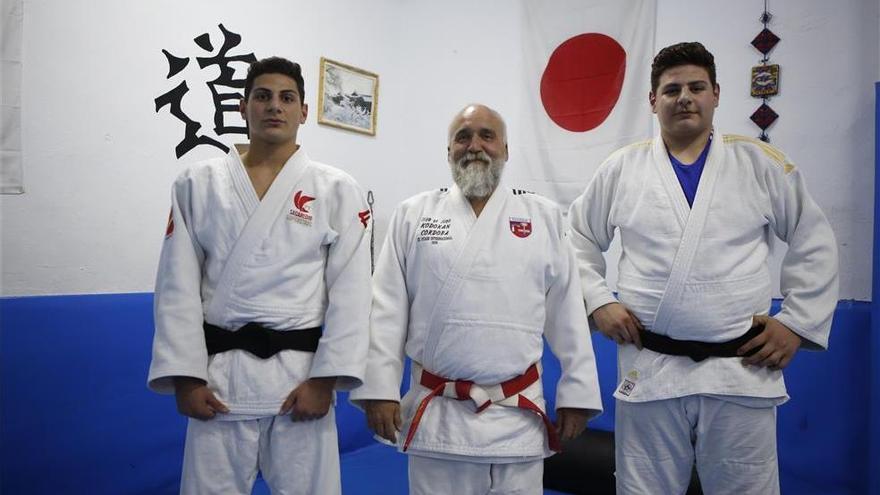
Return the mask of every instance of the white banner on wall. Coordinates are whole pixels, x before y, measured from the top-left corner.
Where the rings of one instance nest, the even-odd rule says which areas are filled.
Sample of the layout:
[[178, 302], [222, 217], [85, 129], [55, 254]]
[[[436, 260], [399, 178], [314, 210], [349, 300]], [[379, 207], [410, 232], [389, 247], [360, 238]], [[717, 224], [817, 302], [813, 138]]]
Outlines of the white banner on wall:
[[23, 185], [21, 137], [21, 47], [23, 16], [22, 0], [0, 0], [0, 43], [2, 43], [2, 65], [0, 65], [0, 93], [0, 165], [0, 194], [20, 194], [24, 192]]
[[528, 105], [523, 119], [525, 134], [532, 138], [522, 149], [528, 171], [528, 183], [535, 191], [554, 199], [565, 207], [582, 192], [600, 163], [614, 150], [629, 143], [651, 137], [653, 119], [648, 104], [650, 68], [653, 55], [656, 18], [656, 0], [542, 0], [525, 2], [523, 50], [526, 85], [524, 100]]

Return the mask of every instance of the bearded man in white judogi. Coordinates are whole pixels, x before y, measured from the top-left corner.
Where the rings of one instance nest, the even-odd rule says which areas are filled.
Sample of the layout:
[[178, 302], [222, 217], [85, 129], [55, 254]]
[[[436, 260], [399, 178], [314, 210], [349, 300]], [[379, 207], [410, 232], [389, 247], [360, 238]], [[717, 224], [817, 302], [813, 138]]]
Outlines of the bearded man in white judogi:
[[[799, 348], [822, 349], [826, 348], [838, 289], [836, 244], [830, 225], [805, 188], [803, 176], [782, 152], [757, 139], [719, 133], [712, 124], [720, 93], [713, 57], [700, 43], [683, 43], [662, 49], [653, 61], [650, 102], [660, 124], [660, 134], [651, 141], [633, 144], [612, 154], [601, 166], [584, 193], [572, 205], [569, 213], [587, 309], [597, 329], [620, 344], [615, 429], [618, 494], [684, 494], [695, 463], [705, 493], [779, 494], [775, 407], [788, 399], [781, 370], [787, 366]], [[770, 318], [771, 286], [768, 259], [770, 237], [774, 235], [789, 244], [781, 274], [782, 310]], [[617, 299], [606, 284], [603, 254], [617, 232], [622, 242]]]
[[296, 142], [297, 130], [308, 116], [300, 65], [275, 57], [254, 62], [248, 72], [241, 112], [249, 127], [250, 147], [241, 157], [234, 148], [224, 157], [195, 164], [182, 173], [173, 186], [171, 214], [161, 256], [155, 292], [155, 336], [148, 385], [153, 391], [175, 394], [179, 412], [189, 418], [180, 493], [249, 494], [259, 470], [274, 494], [340, 494], [338, 445], [332, 404], [334, 389], [349, 389], [361, 384], [368, 345], [368, 318], [370, 305], [369, 212], [362, 190], [347, 173], [311, 160]]
[[[565, 234], [566, 226], [558, 206], [545, 198], [498, 185], [508, 155], [505, 126], [497, 112], [481, 105], [470, 105], [456, 115], [449, 129], [448, 158], [455, 184], [450, 188], [426, 192], [404, 201], [395, 211], [374, 275], [370, 349], [364, 386], [352, 392], [351, 399], [364, 407], [370, 428], [380, 437], [397, 445], [409, 455], [410, 494], [542, 494], [543, 459], [582, 431], [588, 418], [602, 411], [595, 364], [573, 256]], [[557, 423], [551, 423], [545, 412], [540, 373], [544, 335], [562, 364], [557, 396]], [[413, 360], [411, 388], [401, 401], [399, 392], [406, 356]]]

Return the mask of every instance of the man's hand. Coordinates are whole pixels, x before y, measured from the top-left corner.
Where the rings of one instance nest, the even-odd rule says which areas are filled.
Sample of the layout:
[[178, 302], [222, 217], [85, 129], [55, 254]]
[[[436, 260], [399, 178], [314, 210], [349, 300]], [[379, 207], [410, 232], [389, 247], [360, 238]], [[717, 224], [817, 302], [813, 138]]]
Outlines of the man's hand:
[[396, 434], [401, 431], [402, 425], [402, 421], [400, 413], [400, 406], [397, 401], [381, 400], [364, 400], [363, 404], [369, 428], [379, 436], [393, 443], [397, 443]]
[[633, 343], [640, 351], [642, 348], [639, 332], [643, 327], [639, 319], [622, 304], [617, 302], [604, 305], [593, 311], [591, 315], [599, 331], [611, 339], [622, 345], [628, 343]]
[[743, 355], [755, 348], [762, 346], [756, 353], [748, 357], [743, 358], [742, 362], [743, 366], [753, 366], [766, 367], [772, 370], [780, 370], [787, 367], [802, 343], [801, 337], [796, 334], [787, 327], [774, 318], [764, 315], [754, 315], [753, 320], [753, 327], [761, 325], [765, 327], [763, 332], [750, 340], [737, 350], [737, 355]]
[[197, 419], [204, 420], [213, 418], [217, 412], [227, 413], [229, 410], [223, 403], [219, 401], [207, 386], [206, 382], [200, 379], [189, 377], [178, 376], [174, 377], [175, 395], [178, 412], [185, 416]]
[[584, 431], [589, 415], [589, 410], [574, 408], [559, 408], [557, 411], [556, 429], [561, 441], [567, 441], [577, 437]]
[[306, 421], [319, 419], [327, 414], [332, 402], [333, 392], [336, 382], [336, 377], [321, 377], [308, 379], [292, 390], [282, 405], [279, 414], [283, 415], [290, 414], [293, 421]]

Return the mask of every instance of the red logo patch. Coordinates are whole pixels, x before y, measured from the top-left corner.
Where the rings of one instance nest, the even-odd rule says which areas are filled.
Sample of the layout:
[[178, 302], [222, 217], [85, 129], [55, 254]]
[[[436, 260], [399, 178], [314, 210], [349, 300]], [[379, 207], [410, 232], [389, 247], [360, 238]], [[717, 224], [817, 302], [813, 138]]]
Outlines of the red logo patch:
[[166, 228], [165, 237], [166, 239], [172, 236], [174, 230], [173, 211], [173, 210], [169, 212], [169, 216]]
[[509, 220], [510, 228], [511, 232], [516, 236], [520, 238], [526, 238], [531, 234], [532, 230], [531, 220], [526, 218], [515, 218], [511, 217]]
[[307, 214], [310, 210], [307, 208], [307, 204], [315, 199], [315, 198], [303, 194], [301, 190], [295, 193], [294, 198], [294, 205], [296, 209]]
[[361, 223], [363, 224], [364, 228], [366, 228], [371, 215], [369, 210], [366, 210], [358, 212], [358, 216], [359, 218]]
[[293, 199], [293, 206], [288, 213], [288, 219], [289, 219], [306, 226], [311, 226], [313, 218], [309, 212], [310, 210], [308, 204], [317, 198], [303, 194], [302, 190], [295, 192]]

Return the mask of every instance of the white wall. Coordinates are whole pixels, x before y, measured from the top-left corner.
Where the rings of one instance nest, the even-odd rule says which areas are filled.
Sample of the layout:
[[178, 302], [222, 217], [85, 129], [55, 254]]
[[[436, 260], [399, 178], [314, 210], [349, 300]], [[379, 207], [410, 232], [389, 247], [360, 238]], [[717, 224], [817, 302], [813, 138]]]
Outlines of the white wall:
[[[25, 150], [25, 195], [0, 197], [2, 216], [2, 295], [129, 292], [152, 290], [155, 268], [170, 201], [170, 183], [186, 163], [221, 153], [217, 149], [201, 145], [177, 161], [173, 148], [182, 137], [182, 124], [168, 114], [168, 107], [155, 114], [153, 99], [178, 84], [181, 75], [166, 81], [167, 66], [162, 48], [179, 57], [208, 55], [194, 44], [192, 38], [207, 31], [217, 47], [221, 41], [218, 23], [243, 36], [243, 43], [230, 54], [253, 52], [259, 57], [278, 54], [301, 62], [306, 80], [306, 98], [313, 110], [299, 137], [312, 157], [345, 169], [376, 196], [377, 250], [393, 206], [413, 193], [449, 183], [445, 154], [447, 124], [452, 115], [470, 100], [492, 104], [513, 100], [516, 46], [495, 46], [496, 35], [516, 40], [519, 24], [515, 13], [499, 0], [451, 9], [438, 3], [383, 0], [370, 2], [336, 1], [260, 2], [256, 8], [235, 1], [181, 2], [166, 0], [145, 2], [25, 0], [23, 99], [23, 146]], [[318, 125], [316, 104], [319, 60], [322, 55], [380, 74], [377, 137], [372, 137]], [[202, 82], [215, 78], [216, 72], [196, 70], [193, 60], [188, 68], [190, 92], [184, 99], [184, 110], [191, 115], [212, 115], [213, 106]], [[470, 23], [492, 27], [465, 37], [450, 35]], [[474, 74], [477, 63], [485, 73]], [[223, 141], [242, 141], [241, 135]]]
[[[521, 114], [521, 52], [517, 40], [523, 25], [521, 4], [503, 0], [430, 2], [413, 0], [257, 2], [155, 0], [150, 2], [25, 0], [23, 91], [23, 136], [26, 195], [0, 197], [2, 295], [58, 294], [150, 291], [169, 204], [169, 184], [186, 163], [219, 153], [215, 148], [199, 147], [178, 161], [172, 150], [183, 134], [179, 124], [166, 110], [154, 113], [153, 99], [173, 87], [181, 76], [167, 80], [163, 47], [178, 56], [206, 55], [191, 40], [205, 31], [219, 44], [218, 22], [244, 37], [233, 54], [254, 51], [259, 58], [277, 53], [303, 63], [307, 100], [314, 108], [299, 137], [314, 158], [344, 168], [376, 195], [377, 250], [393, 206], [413, 193], [448, 183], [444, 138], [449, 118], [465, 103], [477, 100], [495, 106], [508, 116]], [[782, 39], [771, 60], [782, 65], [782, 94], [770, 103], [782, 117], [770, 131], [773, 144], [780, 146], [804, 169], [815, 196], [835, 226], [842, 255], [842, 298], [870, 299], [873, 160], [873, 83], [880, 72], [877, 0], [826, 2], [815, 0], [773, 0], [774, 30]], [[760, 58], [749, 42], [761, 27], [757, 20], [763, 1], [744, 2], [663, 0], [659, 2], [657, 47], [681, 40], [702, 40], [716, 55], [723, 96], [717, 124], [724, 131], [756, 136], [757, 128], [747, 119], [759, 102], [748, 96], [749, 67]], [[372, 138], [316, 124], [318, 64], [321, 55], [379, 73], [378, 135]], [[192, 78], [184, 109], [193, 115], [209, 115], [213, 107]], [[514, 143], [525, 125], [510, 121], [510, 140]], [[186, 72], [210, 80], [214, 75], [188, 67]]]
[[[878, 0], [844, 0], [833, 2], [814, 0], [774, 0], [768, 5], [773, 16], [769, 28], [782, 39], [770, 55], [770, 62], [781, 65], [780, 94], [770, 100], [769, 105], [781, 116], [769, 130], [772, 144], [784, 150], [805, 175], [811, 192], [833, 225], [840, 249], [841, 265], [841, 299], [870, 300], [873, 217], [874, 135], [874, 84], [878, 70]], [[763, 28], [758, 19], [765, 5], [762, 0], [741, 2], [665, 0], [658, 3], [657, 48], [681, 41], [700, 40], [715, 55], [721, 94], [721, 104], [715, 115], [717, 127], [724, 132], [758, 136], [759, 130], [748, 118], [762, 101], [749, 95], [750, 68], [760, 63], [761, 54], [749, 43]]]

